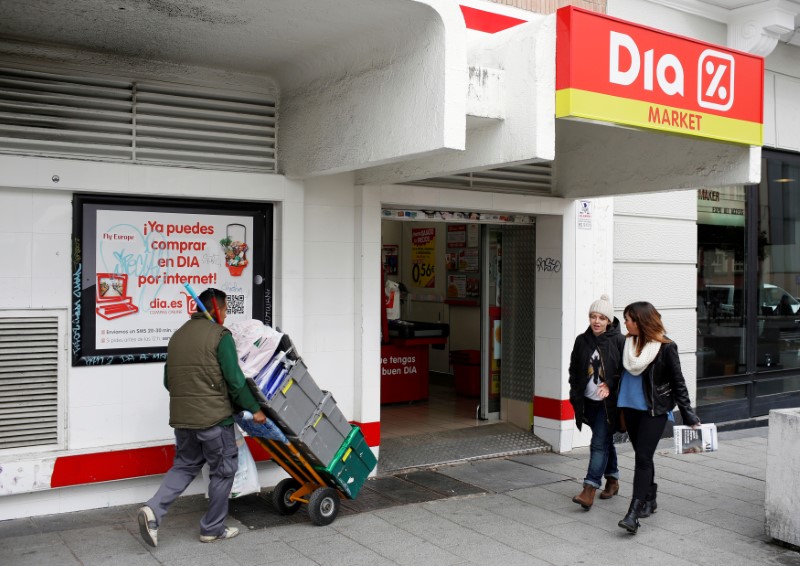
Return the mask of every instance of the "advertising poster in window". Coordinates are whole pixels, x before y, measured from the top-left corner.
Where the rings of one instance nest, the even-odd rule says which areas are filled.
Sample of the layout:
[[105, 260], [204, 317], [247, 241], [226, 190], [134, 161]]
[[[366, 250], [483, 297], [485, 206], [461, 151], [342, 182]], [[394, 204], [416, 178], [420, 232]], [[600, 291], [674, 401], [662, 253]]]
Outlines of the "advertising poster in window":
[[435, 288], [436, 240], [436, 228], [414, 228], [412, 231], [412, 280], [415, 286], [426, 288]]
[[227, 293], [227, 325], [236, 321], [255, 318], [271, 324], [272, 300], [272, 205], [219, 202], [77, 196], [75, 200], [73, 235], [73, 282], [72, 343], [73, 365], [91, 365], [161, 361], [166, 360], [166, 348], [170, 337], [198, 308], [192, 294], [198, 295], [211, 286]]

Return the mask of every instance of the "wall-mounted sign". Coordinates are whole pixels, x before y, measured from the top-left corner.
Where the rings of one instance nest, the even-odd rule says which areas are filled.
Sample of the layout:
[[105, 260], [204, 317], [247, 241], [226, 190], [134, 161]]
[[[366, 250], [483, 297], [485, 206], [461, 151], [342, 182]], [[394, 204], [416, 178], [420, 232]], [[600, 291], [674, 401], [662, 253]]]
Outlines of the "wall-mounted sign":
[[384, 268], [384, 273], [387, 275], [397, 275], [399, 267], [398, 263], [399, 247], [398, 245], [382, 245], [382, 261]]
[[649, 28], [570, 6], [557, 11], [556, 92], [556, 117], [570, 117], [608, 122], [693, 136], [761, 146], [763, 138], [763, 104], [764, 60], [760, 57]]
[[577, 229], [592, 230], [592, 220], [591, 201], [585, 200], [580, 200], [577, 212]]
[[122, 198], [80, 195], [75, 197], [73, 220], [72, 356], [74, 365], [92, 365], [139, 362], [164, 361], [169, 337], [198, 309], [194, 300], [187, 292], [187, 283], [197, 295], [210, 286], [228, 294], [228, 322], [256, 318], [272, 324], [272, 205], [203, 201]]
[[697, 209], [697, 223], [707, 225], [745, 227], [745, 187], [727, 187], [721, 190], [707, 189], [697, 189], [698, 202]]
[[412, 268], [412, 281], [416, 287], [431, 288], [435, 287], [436, 245], [436, 227], [428, 228], [412, 228], [412, 248], [411, 252]]

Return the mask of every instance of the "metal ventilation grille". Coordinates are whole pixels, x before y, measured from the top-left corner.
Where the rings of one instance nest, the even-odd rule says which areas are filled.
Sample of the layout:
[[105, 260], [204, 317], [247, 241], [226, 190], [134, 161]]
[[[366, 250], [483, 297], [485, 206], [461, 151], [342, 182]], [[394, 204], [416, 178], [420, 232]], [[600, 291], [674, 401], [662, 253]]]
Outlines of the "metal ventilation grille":
[[58, 440], [58, 322], [57, 317], [17, 318], [0, 318], [0, 449], [56, 444]]
[[428, 179], [412, 182], [406, 184], [434, 187], [451, 188], [546, 196], [552, 196], [552, 162], [537, 162], [528, 164], [521, 164], [513, 166]]
[[130, 159], [132, 142], [132, 83], [76, 78], [45, 73], [0, 68], [0, 149], [34, 154], [51, 153], [76, 156]]
[[175, 88], [137, 84], [135, 92], [135, 156], [137, 161], [194, 163], [198, 165], [210, 163], [229, 166], [275, 170], [275, 125], [276, 115], [274, 102], [261, 99], [216, 95], [212, 93], [202, 93], [195, 89]]
[[0, 68], [0, 151], [38, 155], [123, 160], [138, 163], [152, 163], [213, 168], [232, 168], [275, 172], [276, 112], [274, 99], [174, 85], [153, 84], [60, 75], [34, 71]]

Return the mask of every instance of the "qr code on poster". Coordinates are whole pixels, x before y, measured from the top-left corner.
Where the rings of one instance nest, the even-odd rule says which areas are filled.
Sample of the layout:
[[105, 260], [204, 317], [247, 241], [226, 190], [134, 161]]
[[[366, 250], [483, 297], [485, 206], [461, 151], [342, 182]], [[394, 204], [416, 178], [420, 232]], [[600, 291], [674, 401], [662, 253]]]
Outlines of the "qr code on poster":
[[226, 301], [227, 309], [227, 313], [230, 315], [244, 314], [245, 310], [245, 295], [233, 295], [229, 294]]

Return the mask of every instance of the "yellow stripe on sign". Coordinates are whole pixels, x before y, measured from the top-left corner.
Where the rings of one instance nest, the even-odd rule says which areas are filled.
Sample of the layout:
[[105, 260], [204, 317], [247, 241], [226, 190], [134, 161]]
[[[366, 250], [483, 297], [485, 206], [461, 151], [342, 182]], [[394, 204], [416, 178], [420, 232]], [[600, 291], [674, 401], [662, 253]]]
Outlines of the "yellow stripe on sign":
[[342, 462], [346, 462], [346, 461], [349, 457], [353, 449], [352, 448], [348, 448], [348, 449], [345, 453], [342, 458]]
[[614, 123], [696, 137], [715, 139], [728, 142], [759, 146], [763, 145], [763, 124], [706, 113], [575, 89], [563, 89], [556, 92], [556, 118], [573, 117]]
[[293, 384], [293, 379], [290, 379], [287, 383], [282, 390], [282, 392], [285, 396], [287, 392], [290, 389]]

